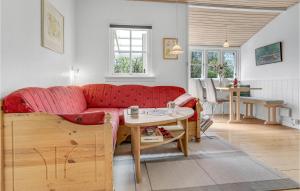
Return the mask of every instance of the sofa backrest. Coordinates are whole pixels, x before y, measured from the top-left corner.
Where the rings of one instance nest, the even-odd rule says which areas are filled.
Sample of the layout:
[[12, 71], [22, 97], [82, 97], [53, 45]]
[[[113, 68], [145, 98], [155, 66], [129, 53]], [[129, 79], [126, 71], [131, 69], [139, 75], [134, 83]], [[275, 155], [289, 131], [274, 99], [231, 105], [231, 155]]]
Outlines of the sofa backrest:
[[87, 105], [81, 87], [69, 86], [67, 87], [52, 87], [47, 89], [45, 88], [37, 88], [33, 87], [21, 89], [14, 92], [9, 95], [4, 99], [3, 108], [5, 113], [19, 113], [38, 112], [42, 112], [58, 114], [62, 114], [79, 113], [85, 110]]
[[71, 114], [78, 113], [82, 112], [87, 109], [87, 105], [83, 91], [81, 87], [75, 86], [70, 86], [62, 87], [64, 86], [60, 86], [56, 87], [53, 87], [49, 88], [53, 96], [53, 97], [59, 104], [61, 106], [60, 113], [67, 114]]
[[185, 91], [183, 88], [172, 86], [156, 86], [152, 87], [139, 85], [124, 85], [118, 86], [107, 84], [92, 84], [90, 85], [83, 86], [83, 90], [87, 103], [87, 108], [99, 108], [97, 107], [105, 108], [126, 108], [133, 105], [138, 105], [143, 108], [152, 107], [166, 107], [168, 101], [172, 101], [181, 95], [185, 93]]

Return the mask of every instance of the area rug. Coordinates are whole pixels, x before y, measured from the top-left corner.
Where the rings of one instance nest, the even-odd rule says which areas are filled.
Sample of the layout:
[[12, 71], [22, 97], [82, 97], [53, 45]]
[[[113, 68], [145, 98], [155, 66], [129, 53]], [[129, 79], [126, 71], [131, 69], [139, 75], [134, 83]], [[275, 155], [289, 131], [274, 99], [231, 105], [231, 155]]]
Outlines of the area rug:
[[215, 136], [211, 139], [204, 137], [200, 143], [189, 143], [189, 157], [184, 157], [182, 153], [177, 150], [175, 142], [173, 143], [159, 147], [143, 151], [141, 156], [142, 160], [142, 183], [135, 185], [134, 168], [134, 163], [130, 153], [130, 145], [122, 145], [116, 149], [116, 155], [114, 161], [115, 190], [126, 191], [183, 191], [254, 191], [277, 190], [299, 188], [299, 184], [278, 171], [272, 169], [248, 156], [247, 154], [223, 140]]

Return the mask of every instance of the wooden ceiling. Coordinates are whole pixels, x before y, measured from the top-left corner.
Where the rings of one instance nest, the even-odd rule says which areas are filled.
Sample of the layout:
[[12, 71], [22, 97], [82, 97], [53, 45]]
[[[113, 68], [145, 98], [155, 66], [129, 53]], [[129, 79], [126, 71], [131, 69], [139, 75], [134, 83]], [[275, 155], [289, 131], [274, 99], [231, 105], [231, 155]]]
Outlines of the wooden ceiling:
[[243, 44], [275, 17], [280, 13], [262, 13], [252, 12], [220, 10], [209, 9], [195, 8], [189, 8], [189, 44], [192, 45], [215, 46], [222, 46], [227, 37], [227, 39], [231, 46], [235, 46], [239, 47]]
[[281, 9], [285, 9], [299, 2], [299, 0], [138, 0], [141, 1], [145, 1], [164, 2], [172, 2], [185, 3], [202, 5], [217, 6], [227, 6], [242, 7], [261, 8], [268, 8]]
[[284, 11], [289, 7], [299, 2], [299, 0], [177, 0], [139, 0], [142, 1], [171, 2], [190, 3], [188, 18], [189, 20], [189, 44], [196, 46], [222, 46], [227, 36], [230, 46], [235, 46], [239, 47], [243, 44], [267, 24], [273, 19], [281, 13], [277, 11]]

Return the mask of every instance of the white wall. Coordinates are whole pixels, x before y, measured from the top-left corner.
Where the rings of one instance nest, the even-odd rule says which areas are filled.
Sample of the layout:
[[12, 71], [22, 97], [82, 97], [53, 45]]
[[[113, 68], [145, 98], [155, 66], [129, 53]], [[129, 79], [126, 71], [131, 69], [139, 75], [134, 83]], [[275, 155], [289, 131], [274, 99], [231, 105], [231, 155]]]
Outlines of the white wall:
[[[253, 91], [252, 95], [261, 97], [277, 99], [283, 99], [292, 109], [293, 118], [300, 118], [299, 105], [299, 94], [300, 78], [299, 73], [300, 69], [299, 56], [299, 3], [278, 16], [241, 47], [241, 80], [245, 83], [251, 84], [254, 87], [261, 87], [264, 89], [260, 91]], [[283, 62], [274, 64], [260, 66], [256, 66], [255, 59], [255, 49], [262, 46], [280, 41], [283, 43]], [[256, 117], [264, 119], [266, 118], [266, 111], [261, 107], [256, 107]], [[283, 123], [290, 126], [294, 126], [289, 118], [283, 118]]]
[[0, 27], [0, 99], [2, 96], [2, 78], [1, 80], [2, 72], [2, 0], [0, 0], [0, 22], [1, 20]]
[[[147, 2], [140, 2], [121, 0], [76, 0], [76, 53], [76, 62], [77, 66], [80, 70], [79, 79], [79, 84], [92, 83], [110, 83], [105, 78], [108, 70], [109, 56], [109, 24], [145, 25], [152, 25], [152, 59], [153, 71], [156, 77], [154, 81], [146, 82], [139, 80], [128, 82], [121, 83], [136, 83], [154, 85], [160, 84], [165, 85], [175, 85], [187, 88], [187, 58], [186, 54], [180, 56], [180, 61], [171, 61], [163, 60], [163, 38], [168, 37], [176, 37], [176, 4], [157, 3]], [[186, 5], [179, 5], [179, 41], [187, 53], [187, 9]]]
[[69, 84], [69, 70], [74, 58], [74, 0], [49, 0], [64, 16], [65, 20], [65, 54], [59, 54], [48, 49], [41, 47], [41, 0], [2, 0], [2, 66], [1, 77], [2, 83], [1, 94], [4, 95], [19, 88], [30, 86], [39, 86], [62, 85]]

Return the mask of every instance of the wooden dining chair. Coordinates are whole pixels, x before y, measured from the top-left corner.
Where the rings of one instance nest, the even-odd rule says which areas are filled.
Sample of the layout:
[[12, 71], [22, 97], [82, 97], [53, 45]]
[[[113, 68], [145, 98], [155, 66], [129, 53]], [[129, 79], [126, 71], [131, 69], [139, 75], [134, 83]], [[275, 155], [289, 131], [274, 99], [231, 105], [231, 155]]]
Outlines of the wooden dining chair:
[[224, 116], [224, 103], [229, 102], [229, 100], [228, 99], [218, 98], [217, 95], [216, 89], [214, 84], [213, 79], [208, 78], [204, 80], [206, 88], [206, 99], [209, 104], [211, 104], [212, 112], [212, 116], [214, 116], [215, 108], [216, 110], [217, 105], [222, 105], [222, 113]]

